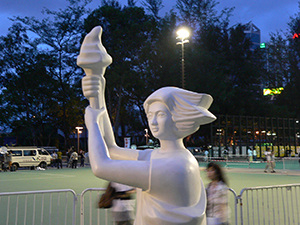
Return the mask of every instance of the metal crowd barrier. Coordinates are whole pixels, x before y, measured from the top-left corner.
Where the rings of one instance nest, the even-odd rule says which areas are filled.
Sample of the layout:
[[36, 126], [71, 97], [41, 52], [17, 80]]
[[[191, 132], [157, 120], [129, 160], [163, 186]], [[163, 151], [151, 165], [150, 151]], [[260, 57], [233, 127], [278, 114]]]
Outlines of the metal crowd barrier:
[[32, 191], [14, 192], [10, 192], [0, 193], [0, 212], [1, 224], [11, 225], [12, 224], [33, 224], [31, 225], [51, 224], [55, 225], [64, 224], [66, 225], [75, 224], [76, 206], [77, 197], [75, 192], [70, 189], [63, 189], [61, 190], [54, 190]]
[[[78, 197], [72, 189], [36, 191], [13, 192], [0, 193], [0, 212], [1, 224], [9, 225], [14, 224], [27, 224], [38, 225], [49, 224], [58, 225], [62, 224], [67, 225], [74, 225], [78, 224], [83, 225], [110, 225], [114, 224], [109, 214], [111, 210], [105, 209], [98, 209], [96, 205], [101, 195], [105, 190], [105, 188], [92, 188], [84, 190]], [[293, 225], [300, 224], [299, 205], [300, 207], [300, 184], [292, 184], [288, 185], [283, 185], [247, 188], [242, 189], [239, 196], [232, 188], [227, 188], [232, 195], [229, 194], [229, 207], [233, 213], [230, 213], [231, 220], [231, 224], [239, 225], [269, 225], [284, 224]], [[79, 206], [80, 216], [75, 211]], [[80, 201], [76, 200], [80, 197]]]
[[100, 198], [100, 197], [106, 189], [107, 188], [88, 188], [90, 189], [85, 189], [80, 195], [80, 225], [92, 225], [96, 224], [98, 225], [103, 224], [107, 225], [112, 224], [114, 224], [109, 214], [110, 210], [108, 209], [98, 209], [96, 205]]
[[280, 225], [284, 224], [289, 225], [299, 225], [300, 223], [299, 207], [300, 203], [300, 184], [291, 184], [289, 185], [281, 185], [260, 187], [246, 188], [243, 189], [238, 197], [240, 208], [240, 220], [239, 224], [244, 225], [244, 224], [255, 225], [265, 224]]
[[232, 193], [233, 195], [233, 202], [231, 201], [231, 197], [229, 196], [228, 195], [229, 199], [229, 207], [230, 209], [234, 208], [234, 212], [233, 217], [231, 212], [228, 213], [229, 218], [227, 219], [232, 222], [231, 224], [239, 225], [238, 224], [238, 216], [237, 212], [238, 208], [237, 209], [238, 202], [238, 198], [236, 193], [233, 189], [229, 188], [228, 187], [228, 191]]

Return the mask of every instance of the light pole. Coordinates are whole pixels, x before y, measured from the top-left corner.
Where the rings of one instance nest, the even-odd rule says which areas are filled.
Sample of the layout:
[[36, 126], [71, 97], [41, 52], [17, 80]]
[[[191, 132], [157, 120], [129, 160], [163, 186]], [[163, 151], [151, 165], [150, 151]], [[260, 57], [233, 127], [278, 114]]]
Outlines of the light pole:
[[182, 63], [182, 87], [184, 90], [185, 86], [185, 76], [184, 65], [185, 67], [184, 62], [184, 45], [185, 43], [189, 43], [189, 40], [185, 39], [189, 37], [189, 31], [187, 29], [183, 28], [179, 29], [176, 33], [177, 33], [177, 35], [176, 39], [180, 39], [180, 42], [175, 43], [178, 45], [181, 45], [182, 47], [182, 61], [181, 59]]
[[78, 145], [80, 145], [80, 141], [79, 137], [82, 132], [81, 129], [82, 131], [83, 127], [75, 127], [75, 128], [77, 131], [77, 151], [79, 154], [79, 150], [80, 146]]
[[145, 133], [146, 141], [146, 145], [148, 145], [148, 137], [149, 139], [148, 129], [144, 129]]

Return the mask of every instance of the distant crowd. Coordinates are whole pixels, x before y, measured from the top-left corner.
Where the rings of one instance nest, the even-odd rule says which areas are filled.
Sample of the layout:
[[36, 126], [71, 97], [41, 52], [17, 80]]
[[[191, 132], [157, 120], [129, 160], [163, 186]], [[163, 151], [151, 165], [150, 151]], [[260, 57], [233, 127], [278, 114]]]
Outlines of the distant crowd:
[[[78, 162], [80, 167], [84, 167], [86, 163], [90, 162], [89, 161], [88, 156], [88, 152], [86, 152], [81, 149], [80, 149], [78, 154], [74, 147], [74, 146], [67, 151], [66, 156], [66, 168], [70, 168], [74, 169], [78, 168]], [[62, 169], [63, 167], [63, 162], [62, 153], [59, 149], [57, 152], [55, 151], [51, 154], [52, 158], [51, 167], [56, 167], [58, 170], [59, 168]]]

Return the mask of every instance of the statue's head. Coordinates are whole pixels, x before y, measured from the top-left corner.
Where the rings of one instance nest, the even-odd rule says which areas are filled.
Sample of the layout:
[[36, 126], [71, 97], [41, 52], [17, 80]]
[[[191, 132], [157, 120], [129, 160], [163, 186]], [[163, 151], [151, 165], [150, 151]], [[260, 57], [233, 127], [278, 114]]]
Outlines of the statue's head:
[[[160, 89], [159, 89], [153, 93], [145, 100], [144, 104], [144, 108], [148, 118], [149, 125], [153, 135], [156, 136], [151, 127], [149, 116], [152, 117], [153, 112], [149, 112], [149, 109], [154, 108], [160, 107], [161, 109], [165, 108], [166, 114], [165, 116], [168, 116], [171, 121], [167, 123], [169, 127], [163, 129], [172, 129], [175, 135], [179, 138], [183, 138], [193, 133], [199, 129], [200, 125], [207, 124], [213, 122], [216, 118], [208, 109], [212, 103], [213, 100], [211, 96], [207, 94], [201, 94], [174, 87], [165, 87]], [[169, 124], [172, 123], [172, 126]]]

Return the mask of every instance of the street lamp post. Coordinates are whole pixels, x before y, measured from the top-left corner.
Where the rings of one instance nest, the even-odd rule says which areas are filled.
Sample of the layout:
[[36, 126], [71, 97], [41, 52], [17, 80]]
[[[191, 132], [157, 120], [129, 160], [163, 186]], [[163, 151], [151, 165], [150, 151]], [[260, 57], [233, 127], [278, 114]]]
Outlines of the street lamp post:
[[77, 131], [77, 151], [79, 154], [80, 142], [80, 138], [79, 137], [82, 132], [81, 129], [82, 131], [83, 127], [75, 127], [75, 128]]
[[149, 139], [148, 129], [143, 129], [145, 130], [146, 144], [147, 146], [148, 144], [148, 137]]
[[181, 45], [182, 49], [182, 60], [181, 58], [182, 64], [182, 88], [185, 88], [185, 73], [184, 69], [185, 65], [184, 58], [184, 45], [185, 43], [189, 43], [189, 40], [185, 38], [188, 38], [189, 36], [189, 31], [186, 29], [182, 28], [180, 29], [176, 32], [178, 36], [177, 35], [176, 39], [180, 39], [180, 41], [175, 44], [180, 45]]

